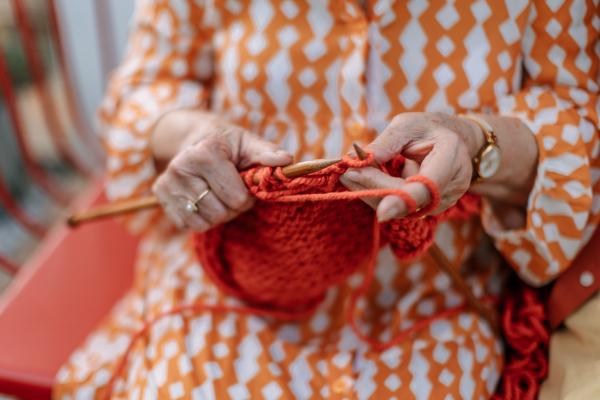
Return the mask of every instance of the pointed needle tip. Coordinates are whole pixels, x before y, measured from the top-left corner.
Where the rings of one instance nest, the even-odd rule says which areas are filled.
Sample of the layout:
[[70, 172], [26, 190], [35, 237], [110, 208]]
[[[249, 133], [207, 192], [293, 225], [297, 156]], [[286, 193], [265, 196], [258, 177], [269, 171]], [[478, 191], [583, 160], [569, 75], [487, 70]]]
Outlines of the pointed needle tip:
[[334, 159], [321, 159], [309, 161], [301, 162], [296, 164], [292, 164], [282, 168], [283, 174], [289, 178], [299, 177], [304, 175], [313, 173], [318, 172], [330, 166], [342, 161], [342, 158], [338, 158]]
[[[368, 153], [361, 147], [355, 142], [354, 141], [353, 145], [359, 159], [363, 160], [367, 158], [368, 157]], [[380, 169], [379, 165], [373, 160], [369, 165], [370, 166], [377, 169]]]
[[364, 149], [355, 142], [353, 144], [354, 149], [358, 156], [361, 160], [366, 158], [368, 155]]
[[313, 172], [317, 172], [322, 170], [328, 167], [338, 163], [342, 161], [342, 158], [335, 158], [333, 159], [327, 159], [315, 160], [311, 163]]

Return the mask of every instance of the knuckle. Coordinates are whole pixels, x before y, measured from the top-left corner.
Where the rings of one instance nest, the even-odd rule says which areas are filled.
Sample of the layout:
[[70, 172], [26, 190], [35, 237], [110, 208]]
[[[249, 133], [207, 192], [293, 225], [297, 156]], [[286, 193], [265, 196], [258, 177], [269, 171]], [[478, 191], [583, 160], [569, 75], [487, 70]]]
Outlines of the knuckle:
[[234, 195], [230, 196], [228, 203], [230, 207], [236, 210], [240, 210], [244, 208], [244, 207], [248, 201], [248, 197], [247, 193], [242, 195]]
[[206, 209], [202, 208], [201, 211], [206, 220], [212, 224], [217, 225], [226, 222], [227, 218], [227, 214], [225, 210], [221, 207], [211, 207], [210, 209]]
[[156, 180], [152, 186], [152, 191], [155, 195], [159, 195], [162, 192], [164, 184], [162, 175], [161, 177], [160, 177]]
[[428, 117], [433, 121], [437, 123], [446, 119], [447, 114], [438, 111], [435, 111], [427, 113]]
[[209, 137], [194, 145], [193, 151], [196, 156], [202, 156], [200, 161], [208, 164], [212, 164], [216, 162], [219, 157], [228, 158], [231, 153], [230, 145], [225, 141], [217, 137]]
[[414, 112], [406, 112], [395, 115], [391, 122], [397, 125], [403, 125], [409, 122], [419, 118], [423, 117], [424, 113]]
[[184, 153], [183, 156], [178, 156], [173, 159], [169, 164], [163, 176], [162, 181], [166, 183], [171, 179], [179, 179], [186, 176], [187, 174], [186, 170], [186, 166], [188, 162], [187, 158]]
[[198, 142], [192, 146], [194, 153], [199, 154], [208, 154], [212, 153], [212, 152], [216, 146], [217, 139], [213, 138], [207, 138]]
[[210, 229], [211, 227], [205, 220], [198, 215], [195, 215], [187, 221], [188, 226], [194, 231], [198, 233], [203, 233]]
[[211, 166], [216, 163], [213, 158], [214, 154], [209, 149], [202, 147], [197, 148], [199, 149], [193, 149], [190, 153], [191, 155], [190, 160], [194, 163], [197, 168], [201, 170]]
[[397, 128], [401, 127], [406, 124], [410, 116], [409, 113], [402, 113], [395, 116], [394, 116], [391, 122], [390, 126], [393, 127]]
[[401, 123], [404, 119], [404, 114], [396, 114], [392, 119], [392, 124], [397, 124]]
[[153, 194], [157, 196], [160, 202], [165, 202], [170, 195], [171, 191], [169, 190], [169, 186], [170, 181], [169, 177], [165, 175], [161, 175], [154, 183], [151, 189]]
[[240, 212], [244, 212], [249, 210], [254, 206], [255, 202], [255, 198], [251, 196], [250, 196], [242, 206], [235, 210], [234, 214], [235, 214], [233, 218], [239, 214]]
[[375, 178], [369, 175], [365, 175], [361, 174], [362, 180], [362, 185], [368, 188], [373, 188], [377, 186], [377, 182]]

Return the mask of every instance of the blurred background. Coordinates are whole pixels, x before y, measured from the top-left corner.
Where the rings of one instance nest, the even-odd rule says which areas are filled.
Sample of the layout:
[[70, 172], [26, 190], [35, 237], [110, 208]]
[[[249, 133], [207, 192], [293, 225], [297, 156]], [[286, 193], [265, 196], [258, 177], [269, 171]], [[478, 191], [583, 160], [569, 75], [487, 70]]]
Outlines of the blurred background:
[[48, 230], [66, 216], [66, 205], [79, 193], [83, 191], [90, 176], [101, 173], [102, 163], [102, 152], [96, 137], [95, 110], [103, 94], [106, 76], [116, 65], [124, 52], [129, 21], [133, 13], [134, 0], [0, 0], [0, 295], [20, 267], [33, 252]]

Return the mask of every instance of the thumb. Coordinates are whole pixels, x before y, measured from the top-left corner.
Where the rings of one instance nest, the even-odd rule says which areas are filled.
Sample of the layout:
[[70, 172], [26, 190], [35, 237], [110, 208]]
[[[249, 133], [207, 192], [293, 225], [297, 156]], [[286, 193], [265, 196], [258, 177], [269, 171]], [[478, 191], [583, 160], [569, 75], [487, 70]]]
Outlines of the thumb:
[[374, 152], [376, 162], [381, 165], [392, 159], [402, 152], [403, 149], [409, 141], [409, 137], [403, 138], [396, 133], [392, 134], [388, 128], [377, 137], [369, 145], [365, 147], [365, 150], [370, 150]]
[[294, 159], [292, 154], [282, 149], [278, 145], [261, 138], [247, 131], [242, 138], [242, 144], [240, 150], [240, 163], [239, 168], [243, 169], [255, 164], [274, 167], [277, 166], [284, 166], [293, 163]]

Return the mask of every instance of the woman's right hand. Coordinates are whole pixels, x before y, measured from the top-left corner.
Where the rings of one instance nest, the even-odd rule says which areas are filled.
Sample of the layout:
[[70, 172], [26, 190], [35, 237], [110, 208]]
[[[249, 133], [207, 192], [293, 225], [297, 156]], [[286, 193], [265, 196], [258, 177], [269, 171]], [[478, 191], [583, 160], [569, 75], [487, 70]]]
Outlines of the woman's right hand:
[[[276, 145], [260, 138], [246, 130], [207, 112], [190, 110], [181, 110], [167, 114], [157, 123], [152, 140], [152, 151], [158, 163], [168, 161], [170, 148], [173, 155], [165, 170], [158, 178], [153, 186], [153, 190], [169, 219], [180, 229], [188, 228], [201, 233], [230, 220], [252, 207], [255, 201], [238, 172], [252, 165], [283, 166], [293, 162], [293, 156]], [[200, 194], [210, 188], [209, 193], [196, 204], [199, 211], [195, 212], [186, 210], [188, 202], [195, 202]], [[179, 141], [175, 147], [172, 141]]]

